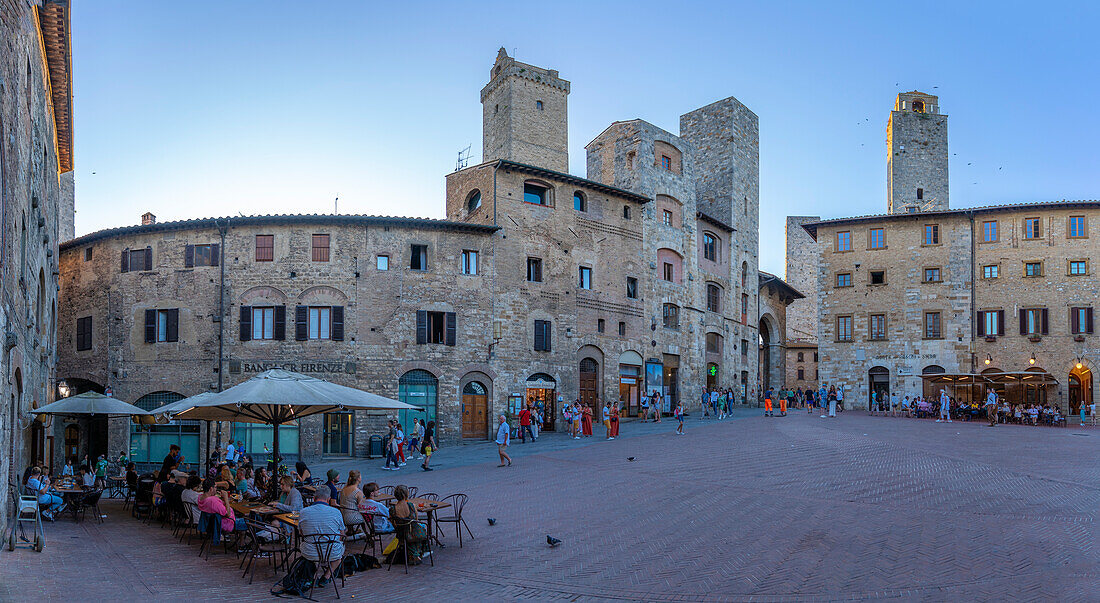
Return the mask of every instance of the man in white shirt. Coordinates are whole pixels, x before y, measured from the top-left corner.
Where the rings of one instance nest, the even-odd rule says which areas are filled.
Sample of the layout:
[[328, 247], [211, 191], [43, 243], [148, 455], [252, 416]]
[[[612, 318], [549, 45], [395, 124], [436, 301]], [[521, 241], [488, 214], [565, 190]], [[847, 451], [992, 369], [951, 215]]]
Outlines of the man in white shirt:
[[500, 463], [498, 467], [510, 466], [512, 461], [506, 451], [506, 449], [510, 442], [510, 428], [506, 420], [505, 415], [501, 414], [498, 418], [498, 425], [496, 441], [498, 448], [498, 453], [500, 457]]
[[939, 417], [936, 422], [952, 422], [950, 415], [950, 400], [944, 389], [941, 388]]
[[225, 462], [236, 461], [235, 453], [236, 449], [232, 440], [230, 440], [226, 447]]

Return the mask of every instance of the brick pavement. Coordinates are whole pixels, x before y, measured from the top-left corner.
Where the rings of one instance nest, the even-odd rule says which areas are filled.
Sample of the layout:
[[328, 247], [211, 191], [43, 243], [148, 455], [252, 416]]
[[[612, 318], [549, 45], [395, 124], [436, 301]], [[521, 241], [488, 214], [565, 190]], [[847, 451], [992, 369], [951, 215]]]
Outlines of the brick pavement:
[[[466, 513], [477, 540], [437, 551], [436, 567], [412, 567], [409, 572], [376, 570], [353, 576], [343, 594], [356, 596], [477, 600], [507, 599], [761, 601], [866, 599], [1087, 601], [1100, 598], [1096, 520], [1100, 502], [1100, 429], [1014, 427], [873, 417], [847, 412], [834, 421], [796, 413], [786, 418], [745, 417], [719, 424], [690, 420], [686, 437], [671, 435], [674, 422], [639, 427], [634, 437], [528, 450], [512, 468], [497, 469], [493, 457], [424, 474], [382, 474], [441, 494], [465, 490], [472, 498]], [[44, 553], [0, 553], [0, 599], [62, 598], [170, 600], [205, 598], [264, 599], [275, 577], [262, 566], [253, 585], [239, 579], [234, 556], [198, 559], [197, 546], [177, 545], [167, 529], [139, 524], [110, 505], [106, 524], [59, 522], [47, 525], [48, 545]], [[547, 532], [565, 541], [553, 550], [544, 545]], [[485, 517], [498, 518], [497, 526], [488, 527]]]

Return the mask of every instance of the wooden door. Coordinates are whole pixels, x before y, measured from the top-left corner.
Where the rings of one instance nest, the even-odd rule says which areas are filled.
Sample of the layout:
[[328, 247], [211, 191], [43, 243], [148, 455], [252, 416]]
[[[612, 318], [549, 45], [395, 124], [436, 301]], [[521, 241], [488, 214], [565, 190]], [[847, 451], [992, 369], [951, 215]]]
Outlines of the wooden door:
[[585, 358], [580, 362], [579, 371], [579, 395], [581, 403], [588, 406], [593, 409], [593, 418], [599, 417], [599, 413], [596, 407], [598, 400], [599, 387], [598, 386], [598, 364], [593, 358]]
[[463, 387], [462, 406], [462, 426], [463, 438], [478, 439], [486, 439], [488, 433], [487, 412], [487, 391], [481, 383], [472, 382]]

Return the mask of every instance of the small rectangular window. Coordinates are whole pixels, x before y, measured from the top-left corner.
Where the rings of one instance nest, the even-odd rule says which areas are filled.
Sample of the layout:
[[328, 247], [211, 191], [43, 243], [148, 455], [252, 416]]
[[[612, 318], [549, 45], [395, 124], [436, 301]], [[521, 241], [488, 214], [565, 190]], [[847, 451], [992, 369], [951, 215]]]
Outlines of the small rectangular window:
[[798, 369], [797, 370], [797, 380], [804, 380], [804, 369], [800, 368]]
[[941, 328], [941, 312], [924, 312], [924, 339], [939, 339], [942, 337]]
[[1076, 335], [1079, 334], [1093, 334], [1093, 309], [1090, 307], [1071, 307], [1070, 310], [1071, 333]]
[[605, 320], [603, 319], [598, 319], [597, 322], [597, 333], [601, 333], [605, 332]]
[[1042, 268], [1042, 262], [1025, 262], [1024, 269], [1024, 277], [1041, 277], [1043, 273]]
[[1087, 260], [1071, 260], [1069, 263], [1069, 276], [1080, 276], [1088, 274], [1088, 267]]
[[534, 320], [534, 351], [551, 351], [552, 325], [551, 321], [541, 320]]
[[462, 253], [462, 273], [468, 275], [474, 275], [478, 274], [478, 252], [471, 250], [464, 250]]
[[217, 265], [216, 256], [217, 254], [216, 249], [217, 245], [205, 244], [193, 245], [193, 251], [194, 257], [193, 266], [212, 266]]
[[663, 210], [662, 217], [663, 224], [666, 226], [672, 226], [673, 219], [673, 215], [672, 211], [665, 209], [667, 210]]
[[741, 297], [741, 324], [747, 324], [747, 317], [749, 301], [749, 295], [743, 293]]
[[886, 314], [871, 314], [869, 321], [869, 338], [872, 340], [881, 340], [886, 339]]
[[1042, 237], [1042, 223], [1041, 218], [1025, 218], [1025, 239], [1038, 239]]
[[1078, 216], [1070, 216], [1068, 220], [1068, 238], [1084, 238], [1088, 236], [1087, 234], [1086, 217], [1082, 215]]
[[836, 339], [840, 342], [850, 342], [852, 339], [852, 317], [849, 315], [845, 315], [836, 317]]
[[543, 101], [539, 100], [536, 100], [536, 109], [540, 111], [544, 109]]
[[542, 259], [530, 257], [527, 260], [527, 276], [526, 280], [529, 282], [542, 282]]
[[668, 262], [663, 262], [663, 271], [662, 276], [663, 280], [670, 282], [674, 282], [675, 278], [674, 265]]
[[747, 358], [748, 354], [748, 340], [742, 339], [740, 343], [740, 350], [742, 359]]
[[941, 269], [937, 267], [932, 268], [924, 268], [924, 282], [929, 283], [934, 283], [941, 282]]
[[619, 322], [618, 325], [618, 332], [620, 337], [625, 337], [626, 335], [626, 323], [624, 322]]
[[881, 249], [885, 248], [885, 240], [884, 229], [880, 228], [875, 228], [869, 230], [869, 249]]
[[1022, 335], [1043, 335], [1047, 334], [1047, 319], [1048, 317], [1046, 308], [1034, 308], [1032, 309], [1021, 309], [1020, 314], [1021, 322], [1020, 326]]
[[255, 235], [255, 261], [260, 262], [266, 262], [273, 261], [274, 235]]
[[319, 262], [326, 262], [330, 261], [329, 234], [312, 234], [312, 261]]
[[624, 204], [623, 209], [623, 218], [629, 220], [631, 217], [631, 213], [630, 206]]
[[679, 328], [679, 307], [673, 304], [665, 303], [663, 306], [663, 327], [675, 329]]
[[637, 299], [637, 279], [633, 277], [627, 277], [626, 282], [626, 294], [627, 298], [632, 299]]
[[705, 337], [706, 352], [720, 354], [721, 352], [722, 336], [716, 333], [707, 333]]
[[84, 261], [87, 262], [92, 260], [93, 254], [93, 248], [90, 246], [85, 248], [84, 253]]
[[128, 251], [129, 265], [128, 271], [143, 271], [152, 269], [150, 258], [151, 254], [148, 249], [133, 249]]
[[999, 335], [1003, 335], [1003, 326], [1001, 323], [1001, 318], [1002, 312], [997, 310], [979, 311], [979, 336], [986, 336], [991, 337]]
[[996, 264], [992, 265], [986, 265], [982, 267], [983, 273], [983, 278], [990, 279], [999, 277], [999, 265]]
[[415, 244], [410, 245], [410, 269], [420, 271], [424, 271], [428, 270], [427, 245]]
[[578, 270], [578, 287], [582, 289], [592, 289], [592, 276], [590, 267], [580, 266]]
[[983, 224], [983, 242], [996, 242], [998, 239], [998, 221], [985, 221]]
[[939, 228], [938, 224], [929, 224], [924, 226], [924, 234], [923, 245], [939, 245]]
[[388, 271], [389, 259], [389, 255], [378, 255], [376, 258], [376, 266], [377, 270], [382, 271]]
[[170, 309], [166, 310], [158, 310], [156, 313], [156, 342], [174, 342], [178, 341], [178, 309]]
[[718, 253], [717, 238], [713, 235], [708, 233], [704, 233], [703, 238], [703, 254], [705, 259], [714, 262], [718, 262]]
[[886, 283], [885, 270], [879, 270], [877, 271], [870, 271], [870, 285], [882, 285]]
[[836, 273], [836, 287], [852, 287], [852, 273]]
[[523, 198], [526, 203], [537, 205], [548, 205], [549, 189], [541, 185], [529, 182], [524, 184], [524, 194]]
[[851, 250], [851, 235], [850, 230], [836, 233], [836, 250], [839, 252]]
[[923, 188], [918, 187], [916, 190], [916, 196], [917, 200], [923, 200], [924, 196], [924, 192]]
[[672, 171], [672, 161], [670, 157], [666, 155], [661, 155], [661, 165], [664, 170], [668, 171]]
[[720, 288], [716, 285], [708, 283], [706, 289], [706, 300], [707, 310], [713, 312], [720, 312], [720, 296], [721, 292]]
[[92, 349], [92, 316], [77, 319], [76, 340], [76, 347], [77, 351], [86, 351]]

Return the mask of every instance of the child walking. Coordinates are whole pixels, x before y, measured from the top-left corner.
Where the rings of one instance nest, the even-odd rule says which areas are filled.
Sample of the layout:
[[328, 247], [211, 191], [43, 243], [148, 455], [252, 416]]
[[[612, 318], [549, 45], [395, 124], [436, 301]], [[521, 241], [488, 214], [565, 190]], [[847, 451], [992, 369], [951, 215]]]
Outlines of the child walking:
[[684, 434], [683, 414], [683, 409], [682, 402], [678, 402], [674, 412], [675, 416], [678, 421], [678, 426], [676, 432], [679, 436]]

